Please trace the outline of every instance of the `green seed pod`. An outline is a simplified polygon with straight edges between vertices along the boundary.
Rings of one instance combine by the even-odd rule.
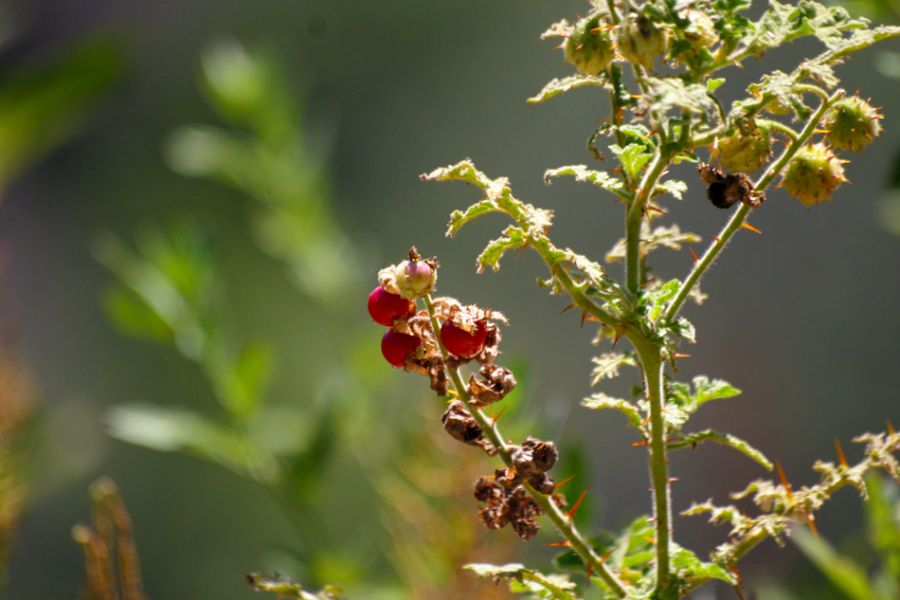
[[[596,75],[607,68],[614,58],[614,52],[613,45],[609,31],[605,23],[600,20],[599,16],[580,19],[575,25],[564,46],[565,59],[581,73],[587,75]]]
[[[638,15],[625,19],[615,31],[615,41],[620,54],[628,61],[642,66],[648,69],[652,67],[656,57],[665,53],[668,45],[668,34],[644,15]]]
[[[883,116],[866,101],[856,96],[839,100],[831,107],[825,117],[824,126],[828,131],[827,138],[829,143],[836,149],[858,152],[864,149],[881,131],[881,126],[879,122]]]
[[[720,161],[729,171],[744,173],[755,171],[761,167],[770,157],[772,144],[771,133],[768,127],[758,125],[752,120],[740,121],[736,126],[732,134],[718,140],[717,145]]]
[[[829,147],[822,143],[803,146],[790,161],[783,175],[780,185],[792,196],[801,202],[804,206],[809,207],[829,198],[832,192],[840,186],[846,180],[842,163],[833,153]]]

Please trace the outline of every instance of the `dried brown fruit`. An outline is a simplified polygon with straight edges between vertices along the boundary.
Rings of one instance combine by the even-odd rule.
[[[725,174],[722,169],[702,162],[698,169],[702,181],[708,185],[707,196],[714,206],[724,209],[729,208],[739,201],[752,207],[758,207],[766,199],[763,193],[754,191],[752,182],[748,176],[742,173]]]

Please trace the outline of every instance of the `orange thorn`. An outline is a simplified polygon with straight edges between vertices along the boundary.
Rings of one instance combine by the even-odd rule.
[[[586,488],[581,493],[572,507],[567,513],[570,520],[573,519],[577,511],[580,507],[588,491]]]
[[[721,239],[717,236],[712,236],[712,239],[716,241],[717,242],[721,241],[719,240]]]
[[[692,355],[688,354],[682,353],[675,353],[674,355],[673,353],[673,358],[688,358]]]
[[[642,426],[647,424],[651,421],[651,417],[649,416],[645,418],[641,423]]]
[[[692,246],[688,246],[688,249],[695,263],[699,261],[699,257],[695,251]]]
[[[545,544],[548,547],[570,547],[571,543],[567,540],[557,542],[553,542]]]
[[[586,319],[588,314],[586,310],[582,310],[580,322],[580,326],[583,328]]]
[[[783,469],[780,462],[776,461],[776,468],[778,476],[782,485],[785,489],[789,501],[793,501],[793,491],[791,485],[787,479]]]
[[[593,572],[593,568],[592,563],[588,562],[587,565],[586,574],[589,581],[592,576]]]
[[[835,436],[834,441],[835,448],[841,465],[841,466],[846,468],[848,465],[845,454],[839,441]]]
[[[813,514],[809,514],[806,519],[808,527],[815,537],[818,538],[819,534],[815,522],[815,518]]]
[[[577,476],[574,474],[555,484],[553,491],[556,492],[566,484],[575,478]]]
[[[895,435],[896,432],[892,423],[890,420],[887,420],[886,425],[888,434],[892,436]]]
[[[667,480],[671,483],[677,482],[681,479],[678,477],[671,477]]]
[[[575,307],[576,305],[573,303],[568,305],[561,310],[559,314],[562,314]]]
[[[509,405],[508,404],[503,406],[499,412],[494,416],[492,416],[492,424],[496,424],[497,422],[503,415],[507,409]]]
[[[635,442],[630,445],[633,447],[639,447],[648,446],[649,442],[647,440],[643,440],[641,441]]]
[[[614,341],[613,339],[612,347],[615,348],[618,343],[623,336],[625,331],[621,331],[617,329],[615,332]]]
[[[741,224],[741,228],[745,229],[760,235],[762,234],[762,231],[748,223],[745,222]]]

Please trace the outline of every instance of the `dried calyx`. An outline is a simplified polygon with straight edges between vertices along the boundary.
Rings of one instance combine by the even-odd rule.
[[[511,524],[517,535],[526,540],[533,538],[539,530],[539,526],[533,518],[541,514],[540,509],[525,487],[526,482],[537,491],[544,494],[553,494],[556,482],[547,473],[558,460],[558,454],[554,444],[529,437],[523,441],[522,445],[510,448],[514,468],[497,469],[493,477],[482,476],[475,484],[475,499],[486,504],[480,514],[487,528],[498,529]],[[565,498],[555,493],[552,499],[562,507],[566,505]]]
[[[487,454],[494,456],[498,450],[483,438],[483,431],[476,421],[466,409],[463,401],[453,400],[440,418],[445,431],[458,441],[483,448]]]

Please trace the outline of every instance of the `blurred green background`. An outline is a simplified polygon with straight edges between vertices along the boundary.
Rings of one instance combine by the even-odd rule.
[[[7,346],[17,351],[37,386],[40,405],[29,472],[31,494],[13,550],[4,597],[16,600],[74,597],[82,581],[80,556],[68,532],[88,515],[87,484],[104,472],[117,480],[132,513],[149,597],[170,600],[251,598],[242,574],[261,568],[343,585],[358,597],[395,596],[418,576],[402,569],[427,542],[398,542],[396,509],[412,506],[399,492],[412,464],[440,483],[466,468],[474,475],[494,468],[476,453],[440,448],[439,403],[415,377],[383,366],[377,350],[382,328],[369,322],[362,306],[380,265],[399,261],[411,244],[442,261],[440,292],[503,310],[512,324],[504,333],[505,355],[528,375],[513,424],[540,423],[540,434],[586,444],[594,525],[616,528],[649,507],[645,456],[619,417],[580,410],[577,403],[588,391],[592,331],[532,282],[543,270],[533,256],[508,261],[500,273],[475,276],[472,264],[495,225],[478,223],[453,242],[442,237],[449,211],[474,201],[471,189],[421,184],[417,174],[470,155],[490,176],[509,175],[519,198],[558,211],[555,240],[586,254],[602,255],[620,235],[620,216],[609,196],[570,182],[543,185],[544,168],[589,161],[584,142],[606,110],[604,97],[587,89],[536,107],[524,102],[549,79],[567,72],[559,52],[537,38],[550,21],[585,12],[581,0],[474,2],[226,1],[190,0],[169,6],[143,0],[22,0],[5,3],[7,39],[0,54],[0,88],[18,74],[74,54],[85,39],[102,38],[86,76],[109,73],[77,135],[6,186],[0,213],[0,242],[3,251],[2,330]],[[812,481],[811,462],[834,454],[832,437],[842,439],[852,461],[851,436],[899,422],[899,239],[879,222],[880,207],[900,149],[897,83],[876,71],[876,48],[839,70],[847,85],[883,108],[885,133],[847,169],[850,181],[829,203],[809,211],[777,190],[751,221],[764,235],[741,234],[705,281],[708,304],[687,309],[698,330],[698,343],[680,364],[684,377],[703,372],[729,381],[744,390],[743,398],[707,412],[699,424],[736,433],[780,460],[795,483]],[[111,439],[106,432],[109,407],[135,403],[182,408],[226,422],[212,371],[168,343],[154,344],[121,334],[104,313],[103,297],[117,278],[94,257],[106,231],[126,246],[168,228],[199,230],[218,266],[210,289],[215,322],[225,323],[233,346],[261,341],[274,357],[265,401],[287,412],[302,446],[326,423],[335,431],[327,459],[303,454],[301,499],[266,492],[272,489],[196,457],[152,451]],[[308,177],[280,182],[292,192],[318,198],[323,206],[285,205],[276,192],[245,181],[206,171],[171,150],[173,131],[196,123],[238,132],[237,140],[262,140],[278,166],[307,165]],[[280,66],[286,93],[251,96],[251,106],[272,104],[297,120],[263,124],[217,102],[201,70],[201,54],[214,41],[247,46],[249,55]],[[675,509],[737,489],[762,472],[738,454],[707,446],[673,458]],[[320,258],[328,267],[310,288],[290,273],[317,250],[281,248],[259,230],[260,211],[320,216],[315,230],[340,243]],[[519,543],[508,530],[484,537],[465,478],[456,488],[432,493],[431,507],[452,507],[474,537],[457,541],[464,550],[494,544],[483,560],[553,556],[549,548]],[[795,549],[767,545],[751,556],[743,572],[752,588],[764,578],[820,578]],[[672,219],[709,239],[725,216],[708,205],[688,165],[682,176],[693,186],[685,202],[670,204]],[[791,67],[816,45],[803,43],[781,50],[733,75],[722,91],[729,102],[765,70]],[[818,528],[832,539],[852,538],[862,519],[858,500],[845,491],[821,515]],[[679,542],[704,552],[725,535],[698,520],[678,519]],[[657,258],[656,273],[678,277],[691,266],[684,252]],[[450,567],[418,584],[420,591],[456,577]],[[64,123],[44,148],[68,138],[77,125]],[[316,233],[288,231],[288,240],[315,240]],[[51,117],[53,106],[38,105],[36,121]]]

